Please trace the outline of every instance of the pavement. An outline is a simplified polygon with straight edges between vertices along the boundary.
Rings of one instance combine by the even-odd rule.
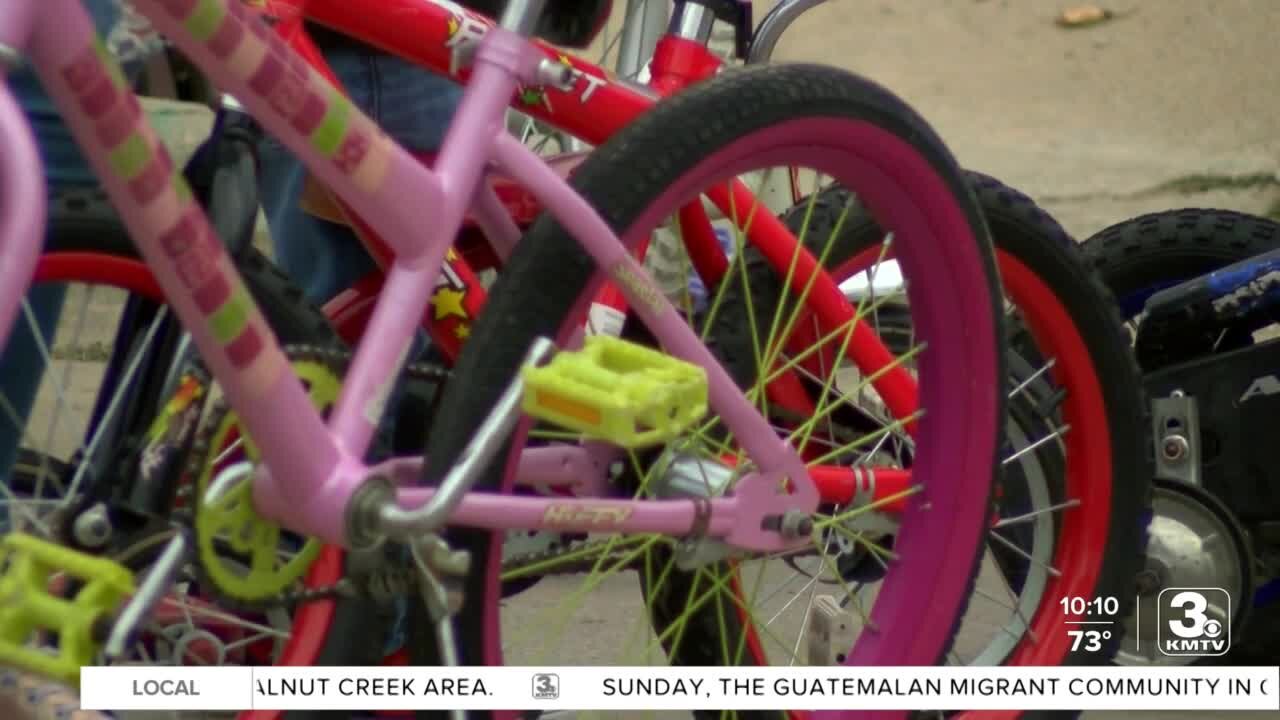
[[[1280,92],[1275,83],[1280,0],[1115,0],[1116,18],[1088,28],[1064,29],[1053,21],[1067,3],[1050,0],[833,0],[801,18],[780,44],[777,60],[827,62],[867,76],[898,93],[933,125],[965,167],[985,171],[1034,197],[1080,240],[1115,222],[1146,212],[1187,206],[1216,207],[1280,216]],[[618,576],[606,582],[561,637],[573,642],[574,661],[591,665],[612,657],[622,628],[643,615],[634,577]],[[552,578],[512,602],[505,613],[512,662],[535,660],[541,643],[525,639],[532,618],[542,616],[577,583]],[[148,110],[181,159],[208,126],[207,111],[149,100]],[[1122,717],[1254,719],[1278,717],[1272,713],[1089,713],[1088,720],[1118,720]],[[66,361],[76,379],[92,375],[93,360]],[[756,16],[761,18],[772,2],[756,2]]]
[[[1118,17],[1090,27],[1064,29],[1054,21],[1070,0],[832,0],[801,16],[781,42],[775,59],[830,63],[865,76],[893,90],[928,120],[964,166],[989,173],[1034,198],[1080,240],[1115,222],[1143,213],[1188,206],[1217,207],[1262,214],[1280,211],[1280,98],[1272,69],[1280,55],[1273,30],[1280,25],[1280,4],[1271,0],[1106,0],[1101,4]],[[755,2],[758,15],[773,2]]]

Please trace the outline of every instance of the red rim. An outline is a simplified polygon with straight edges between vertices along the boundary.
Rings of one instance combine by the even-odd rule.
[[[1058,386],[1071,388],[1063,404],[1064,420],[1074,430],[1067,434],[1065,486],[1067,498],[1080,498],[1082,507],[1061,514],[1061,527],[1053,564],[1062,574],[1051,579],[1046,589],[1047,597],[1093,596],[1106,546],[1111,510],[1111,486],[1112,452],[1109,434],[1091,419],[1108,417],[1102,391],[1089,351],[1065,308],[1053,293],[1029,268],[1008,254],[999,253],[999,267],[1008,294],[1021,311],[1036,342],[1046,355],[1058,359],[1050,372]],[[1064,633],[1056,632],[1065,618],[1054,603],[1042,603],[1030,625],[1041,641],[1033,644],[1024,643],[1014,652],[1010,665],[1056,665],[1066,655],[1070,641]]]
[[[1094,597],[1106,546],[1111,512],[1111,442],[1104,424],[1089,422],[1096,417],[1107,417],[1102,391],[1090,354],[1070,315],[1050,288],[1024,264],[1006,252],[998,251],[998,264],[1005,290],[1022,314],[1038,347],[1045,355],[1058,359],[1050,373],[1057,385],[1070,388],[1062,407],[1065,422],[1074,430],[1066,436],[1065,496],[1082,500],[1074,512],[1063,512],[1053,564],[1062,574],[1050,577],[1044,596],[1031,621],[1029,630],[1040,640],[1020,643],[1005,664],[1020,666],[1057,666],[1068,655],[1070,640],[1061,630],[1062,623],[1076,617],[1059,609],[1058,597]],[[1011,720],[1020,716],[1020,711],[973,711],[960,715],[967,720]]]
[[[1080,506],[1073,511],[1061,513],[1061,525],[1052,563],[1062,574],[1049,579],[1044,596],[1029,626],[1038,642],[1021,642],[1004,664],[1024,666],[1057,666],[1067,656],[1071,640],[1060,630],[1062,622],[1074,618],[1063,613],[1056,599],[1066,597],[1093,597],[1105,554],[1111,510],[1112,447],[1105,423],[1090,422],[1097,417],[1107,418],[1106,404],[1091,355],[1072,318],[1057,296],[1033,271],[1007,251],[997,248],[997,261],[1005,292],[1019,309],[1038,348],[1046,356],[1058,360],[1049,372],[1056,385],[1071,388],[1062,405],[1065,422],[1074,430],[1066,435],[1065,493],[1067,498],[1079,498]],[[847,277],[874,263],[881,249],[869,247],[831,272],[833,277]],[[984,711],[963,713],[964,718],[1018,718],[1019,711]]]
[[[1067,436],[1066,496],[1081,499],[1091,512],[1063,513],[1061,539],[1055,549],[1054,565],[1063,572],[1047,584],[1045,597],[1091,596],[1098,578],[1100,560],[1107,538],[1111,484],[1089,478],[1110,478],[1111,446],[1106,433],[1090,432],[1089,418],[1105,416],[1105,404],[1089,352],[1070,317],[1056,296],[1032,271],[1006,251],[996,251],[1006,292],[1020,309],[1037,344],[1046,354],[1060,360],[1050,372],[1056,383],[1073,388],[1063,406],[1066,421],[1077,430]],[[55,252],[42,255],[36,268],[35,282],[75,281],[114,286],[160,302],[164,295],[143,262],[94,252]],[[308,604],[295,615],[292,633],[278,664],[292,666],[311,665],[318,656],[336,608],[333,600]],[[1063,620],[1056,602],[1042,601],[1030,625],[1039,643],[1020,643],[1007,665],[1057,665],[1068,652],[1069,638],[1054,631]],[[328,585],[342,577],[342,550],[327,545],[306,578],[307,586]],[[344,339],[358,339],[365,316],[340,302],[327,309]],[[849,273],[875,259],[880,250],[870,248],[842,265],[833,275]],[[276,711],[251,711],[240,714],[240,720],[267,720],[280,716]],[[966,713],[966,717],[1014,717],[1018,713]],[[760,653],[759,640],[752,631],[749,642],[754,655]],[[356,289],[355,298],[369,298]]]

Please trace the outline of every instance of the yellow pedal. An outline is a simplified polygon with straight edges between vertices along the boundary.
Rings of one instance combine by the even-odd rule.
[[[72,685],[78,685],[80,668],[94,661],[98,645],[94,639],[93,626],[98,619],[116,608],[122,600],[135,591],[134,577],[130,570],[113,561],[79,552],[26,534],[10,533],[0,540],[0,666],[14,667],[54,678]],[[55,579],[68,593],[67,598],[51,592]],[[42,638],[42,633],[52,633],[56,638],[56,649]]]
[[[588,336],[582,351],[561,351],[546,366],[522,368],[524,382],[523,411],[529,415],[622,447],[635,448],[665,442],[678,437],[707,413],[708,395],[706,372],[700,367],[646,347],[609,336]]]

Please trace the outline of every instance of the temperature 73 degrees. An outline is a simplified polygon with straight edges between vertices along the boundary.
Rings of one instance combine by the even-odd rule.
[[[1112,631],[1108,630],[1068,630],[1067,635],[1073,638],[1071,651],[1074,652],[1080,650],[1083,643],[1083,650],[1087,652],[1096,652],[1102,650],[1102,640],[1109,640],[1112,636]]]

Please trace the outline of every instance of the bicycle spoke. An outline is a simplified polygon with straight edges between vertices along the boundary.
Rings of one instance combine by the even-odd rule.
[[[1022,548],[999,533],[992,530],[987,534],[1025,559],[1037,565],[1054,577],[1060,577],[1062,574],[1060,570],[1032,556]]]
[[[55,400],[55,404],[46,435],[45,448],[53,448],[55,440],[55,430],[62,413],[67,407],[64,394],[58,393]],[[78,340],[87,320],[89,302],[96,287],[91,284],[83,295],[77,322],[72,337]],[[69,387],[71,379],[71,371],[73,364],[68,361],[63,368],[60,387]],[[43,488],[38,487],[34,497],[43,497],[42,492]],[[41,458],[43,463],[45,459],[43,454]],[[76,344],[74,339],[72,345]]]
[[[1080,506],[1081,502],[1077,497],[1069,500],[1026,513],[1001,519],[997,521],[993,527],[995,529],[1031,522],[1046,514],[1055,512]]]
[[[168,307],[164,306],[156,314],[139,348],[135,351],[126,368],[124,375],[86,449],[83,460],[77,467],[64,503],[69,504],[75,497],[85,474],[96,454],[97,448],[103,437],[123,399],[125,391],[130,385],[134,376],[137,372],[146,349],[150,346],[163,321],[167,317]]]
[[[1021,457],[1054,440],[1063,437],[1070,429],[1070,425],[1063,425],[1049,434],[1041,437],[1002,460],[1002,465],[1008,465],[1016,461]]]
[[[1008,393],[1007,398],[1010,400],[1014,399],[1023,392],[1037,380],[1055,366],[1056,362],[1056,358],[1050,358],[1047,362],[1021,382],[1012,390]]]

